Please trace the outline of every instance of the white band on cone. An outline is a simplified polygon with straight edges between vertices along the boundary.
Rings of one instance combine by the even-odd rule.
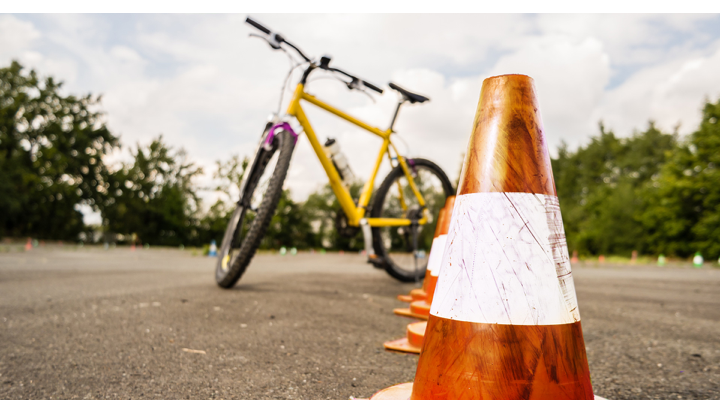
[[[445,249],[447,234],[443,234],[433,239],[430,253],[427,266],[427,270],[434,276],[438,276],[442,259],[442,255]]]
[[[519,325],[551,325],[573,323],[580,319],[558,199],[554,196],[528,193],[474,193],[457,196],[430,314],[444,318],[471,322]]]

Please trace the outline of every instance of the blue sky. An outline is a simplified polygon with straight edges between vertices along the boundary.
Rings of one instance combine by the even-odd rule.
[[[288,37],[314,57],[331,53],[334,64],[385,87],[390,80],[431,97],[431,103],[403,108],[396,126],[411,156],[422,156],[438,162],[452,178],[456,177],[469,134],[482,80],[496,74],[525,73],[535,78],[548,139],[553,149],[563,141],[575,148],[596,133],[599,120],[622,137],[644,128],[651,119],[668,132],[679,124],[682,135],[692,131],[698,122],[703,100],[720,98],[720,16],[715,14],[611,15],[476,15],[388,15],[256,14],[255,18]],[[185,147],[191,159],[207,168],[201,184],[209,184],[213,161],[251,152],[268,114],[276,110],[282,82],[288,69],[287,57],[248,35],[253,29],[244,23],[245,14],[161,15],[155,14],[59,15],[0,15],[0,61],[6,66],[13,58],[43,74],[64,80],[67,93],[101,93],[110,129],[121,136],[125,149],[109,158],[110,163],[127,157],[127,146],[147,142],[161,133],[172,145]],[[373,102],[362,94],[348,92],[340,83],[327,79],[311,82],[308,91],[384,129],[389,121],[397,95],[389,90]],[[307,111],[320,138],[335,137],[346,151],[357,176],[366,177],[379,142],[371,136],[312,108]],[[306,140],[301,139],[292,162],[288,184],[298,200],[319,187],[326,179]],[[202,195],[210,202],[218,194],[207,192]]]

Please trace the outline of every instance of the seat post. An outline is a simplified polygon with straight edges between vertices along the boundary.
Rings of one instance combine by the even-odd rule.
[[[402,98],[398,103],[392,119],[388,130],[393,131],[394,124],[397,118],[399,111],[399,110],[402,105],[407,99],[406,99],[404,95]]]

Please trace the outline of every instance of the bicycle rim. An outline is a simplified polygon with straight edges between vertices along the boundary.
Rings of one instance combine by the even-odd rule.
[[[440,209],[444,204],[446,196],[441,179],[436,174],[433,170],[424,166],[417,166],[415,170],[416,174],[413,178],[426,203],[428,211],[428,220],[426,224],[417,226],[417,252],[413,254],[413,228],[409,226],[399,227],[383,227],[379,229],[380,238],[390,260],[394,264],[394,268],[405,275],[419,275],[426,269],[438,214]],[[400,174],[393,182],[383,202],[381,216],[385,218],[420,218],[420,205],[405,176]]]
[[[262,159],[254,177],[250,177],[244,196],[243,207],[237,207],[230,220],[229,228],[234,225],[234,231],[230,239],[224,238],[218,268],[225,274],[227,274],[239,255],[246,237],[256,217],[276,168],[280,153],[281,152],[275,147],[268,152],[264,150],[265,154],[260,155],[265,157]],[[226,246],[226,240],[230,240],[230,246]],[[229,232],[225,232],[227,237]]]

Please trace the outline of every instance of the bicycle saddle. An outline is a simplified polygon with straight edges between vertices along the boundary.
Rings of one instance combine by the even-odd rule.
[[[389,87],[401,93],[411,103],[422,103],[430,100],[429,98],[418,94],[413,93],[407,90],[400,87],[394,83],[390,82]]]

